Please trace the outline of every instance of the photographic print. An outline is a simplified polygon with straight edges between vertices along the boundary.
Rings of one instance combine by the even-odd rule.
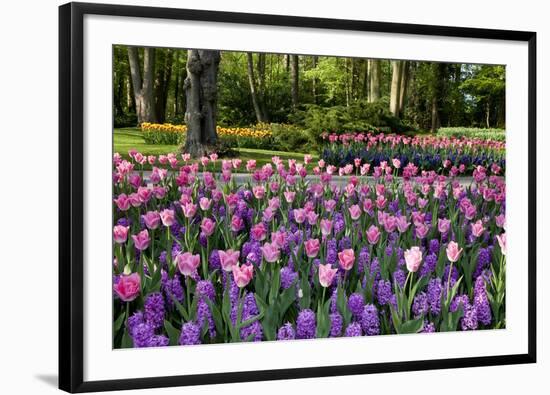
[[[388,59],[116,45],[112,47],[113,148],[112,183],[113,261],[100,263],[112,266],[112,345],[114,349],[174,346],[205,346],[216,343],[275,341],[390,335],[438,336],[436,332],[497,330],[506,328],[506,65],[494,64],[448,63],[401,59]]]

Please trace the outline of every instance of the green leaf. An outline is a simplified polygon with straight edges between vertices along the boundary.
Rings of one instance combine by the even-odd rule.
[[[181,331],[175,328],[169,321],[165,320],[164,322],[164,326],[170,340],[170,345],[176,345],[179,343],[179,339]]]
[[[121,344],[121,348],[133,348],[133,341],[131,337],[129,335],[127,329],[125,329],[123,334]]]
[[[398,334],[406,334],[417,333],[421,330],[422,330],[424,323],[424,319],[421,315],[421,317],[411,320],[404,322],[398,327],[396,327],[396,330]]]
[[[119,316],[114,323],[113,330],[114,328],[114,333],[117,333],[120,329],[121,327],[124,322],[126,316],[126,312],[124,310]]]

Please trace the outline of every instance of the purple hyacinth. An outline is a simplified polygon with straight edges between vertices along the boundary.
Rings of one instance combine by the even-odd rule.
[[[251,324],[245,327],[241,328],[240,332],[241,340],[246,341],[252,341],[254,342],[261,341],[263,337],[263,330],[261,325],[259,321],[256,321]]]
[[[283,326],[279,328],[277,335],[277,340],[293,340],[296,338],[296,334],[294,329],[291,323],[287,322]]]
[[[304,309],[298,315],[296,323],[297,327],[296,334],[296,338],[301,339],[310,339],[315,338],[316,334],[316,319],[315,314],[312,310],[308,309]]]
[[[419,271],[420,277],[425,277],[429,276],[434,272],[437,265],[437,263],[438,259],[437,254],[433,253],[427,255],[422,266]]]
[[[422,330],[421,329],[420,333],[434,333],[436,330],[434,323],[425,320],[424,323]]]
[[[487,296],[486,289],[486,281],[484,277],[480,275],[476,280],[474,290],[474,306],[477,313],[477,317],[478,321],[485,325],[489,325],[492,320],[492,313],[490,304]]]
[[[362,336],[362,331],[361,324],[357,322],[351,322],[346,329],[345,334],[346,337],[355,337]]]
[[[441,308],[442,283],[440,278],[434,278],[428,283],[427,296],[429,307],[431,314],[435,315],[439,315]]]
[[[440,246],[439,240],[437,239],[431,239],[428,244],[428,250],[430,254],[434,254],[435,255],[439,254]]]
[[[338,261],[337,254],[338,254],[337,247],[337,242],[335,239],[331,239],[327,241],[327,248],[326,263],[329,264],[334,264]]]
[[[332,337],[338,337],[342,334],[343,324],[343,319],[340,313],[336,312],[332,312],[329,317],[331,324],[329,336]]]
[[[211,281],[209,280],[201,280],[197,282],[195,289],[196,294],[201,297],[205,297],[212,301],[214,300],[215,296],[215,290],[213,285]]]
[[[205,300],[205,298],[200,298],[197,304],[197,324],[202,328],[205,324],[208,326],[209,334],[210,338],[214,338],[216,335],[215,327],[215,323],[209,306]]]
[[[385,305],[389,302],[392,295],[392,285],[390,281],[387,281],[382,279],[378,281],[377,291],[376,296],[377,294],[377,299],[380,305]]]
[[[144,305],[144,316],[146,321],[155,329],[162,328],[164,321],[165,308],[164,310],[164,301],[163,297],[160,292],[156,292],[148,295],[146,298]]]
[[[490,248],[481,248],[478,254],[476,268],[473,274],[473,278],[477,278],[481,275],[484,270],[488,268],[491,262],[491,252]]]
[[[147,345],[147,347],[161,347],[168,346],[169,344],[169,340],[166,336],[162,335],[154,335],[148,340]]]
[[[366,304],[361,315],[361,319],[360,323],[364,333],[368,336],[377,335],[380,333],[380,323],[377,308],[371,304]]]
[[[184,296],[184,290],[181,284],[179,275],[177,273],[173,279],[169,279],[167,273],[165,277],[163,274],[162,289],[166,299],[166,303],[169,308],[172,308],[174,305],[174,299],[181,303],[183,302]]]
[[[218,250],[212,250],[210,254],[209,261],[209,269],[212,270],[220,269],[221,268],[221,264],[218,252]]]
[[[133,315],[128,318],[126,326],[127,326],[128,332],[133,338],[133,332],[137,325],[144,323],[145,321],[144,317],[143,312],[139,311],[136,311]]]
[[[393,275],[394,283],[396,283],[402,288],[404,287],[406,279],[406,275],[404,271],[401,269],[397,269],[394,273]]]
[[[293,269],[285,265],[280,271],[280,284],[282,289],[288,289],[296,279],[298,275],[297,274],[297,273],[292,270]]]
[[[350,249],[352,245],[351,243],[351,239],[347,236],[343,236],[338,243],[338,250],[341,251],[342,251],[346,249]]]
[[[420,292],[419,294],[415,296],[413,302],[412,307],[412,311],[415,317],[423,315],[428,313],[429,309],[428,297],[427,296],[425,292]]]
[[[150,323],[144,322],[145,323],[140,323],[135,326],[131,334],[134,346],[136,348],[148,347],[150,340],[154,335],[154,328]]]
[[[363,308],[365,304],[363,296],[361,293],[356,292],[356,293],[351,294],[348,299],[348,307],[354,316],[358,316],[362,314]]]
[[[370,262],[370,258],[369,251],[368,247],[362,247],[360,251],[358,258],[358,264],[361,269],[368,266]]]
[[[200,327],[196,323],[192,322],[188,322],[183,324],[179,340],[179,345],[196,345],[201,344],[200,333]]]
[[[458,295],[453,298],[450,307],[450,311],[453,312],[457,311],[461,306],[463,310],[463,314],[460,320],[461,329],[464,331],[467,330],[473,330],[477,329],[478,325],[477,314],[475,307],[470,304],[469,299],[467,295]]]

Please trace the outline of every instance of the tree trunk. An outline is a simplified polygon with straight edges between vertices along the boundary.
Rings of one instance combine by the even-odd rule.
[[[369,102],[377,102],[380,98],[380,60],[374,59],[370,61],[370,77],[369,98]]]
[[[155,48],[144,48],[143,63],[143,76],[142,78],[138,51],[138,47],[129,47],[128,52],[134,96],[136,105],[136,113],[139,124],[146,122],[157,122],[154,109],[154,99],[153,90],[154,82]]]
[[[435,133],[440,125],[439,102],[441,98],[443,89],[443,80],[446,68],[446,65],[443,63],[434,63],[432,64],[434,76],[433,77],[432,97],[431,122],[431,133]]]
[[[184,150],[192,156],[196,158],[204,155],[208,152],[208,147],[217,143],[216,121],[217,109],[217,80],[220,58],[220,52],[208,50],[189,50],[187,62],[187,77],[185,82],[186,96],[186,111],[185,118],[187,126],[187,135]]]
[[[158,122],[162,123],[165,121],[166,113],[166,107],[169,83],[171,78],[173,59],[173,54],[171,49],[168,49],[159,51],[160,55],[160,66],[156,74],[155,83],[155,111]]]
[[[256,117],[257,122],[263,122],[263,116],[262,111],[260,107],[257,91],[254,73],[254,67],[253,54],[249,52],[247,54],[247,65],[248,77],[250,89],[251,97]]]
[[[486,108],[486,127],[489,128],[490,128],[490,116],[491,102],[489,98],[487,99]]]
[[[435,95],[432,97],[431,116],[431,127],[430,132],[435,134],[439,126],[439,117],[438,108],[437,101],[438,103],[438,99]]]
[[[266,64],[266,53],[258,53],[258,96],[261,113],[263,122],[269,122],[269,117],[267,109],[266,100],[266,91],[265,82],[266,74],[265,76]]]
[[[399,117],[399,104],[401,88],[401,79],[402,75],[401,71],[402,67],[402,61],[392,61],[392,67],[393,69],[391,85],[390,106],[390,111],[394,116]]]
[[[399,116],[402,116],[404,113],[405,101],[407,92],[407,88],[409,76],[409,66],[410,66],[408,61],[402,61],[401,78],[400,88],[399,103]]]
[[[293,108],[297,108],[299,101],[299,55],[290,55],[291,59],[290,64],[291,86],[291,92],[292,104]]]

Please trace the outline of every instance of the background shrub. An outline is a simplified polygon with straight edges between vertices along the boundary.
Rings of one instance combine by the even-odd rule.
[[[462,137],[475,138],[490,139],[500,141],[505,141],[506,135],[505,129],[489,128],[491,129],[483,128],[477,128],[455,127],[448,127],[446,128],[441,128],[437,131],[438,136],[453,137]]]

